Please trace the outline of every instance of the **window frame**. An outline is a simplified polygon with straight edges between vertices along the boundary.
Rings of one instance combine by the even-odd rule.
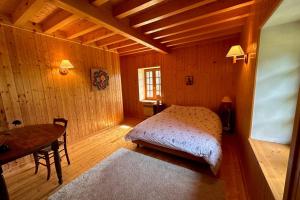
[[[156,77],[156,71],[159,71],[160,73],[160,85],[159,83],[160,87],[160,94],[159,94],[161,97],[161,69],[159,68],[149,68],[144,70],[144,96],[145,100],[157,100],[157,92],[156,88],[157,90]],[[148,92],[147,87],[147,72],[152,72],[152,77],[153,93],[153,97],[148,97],[147,92]]]

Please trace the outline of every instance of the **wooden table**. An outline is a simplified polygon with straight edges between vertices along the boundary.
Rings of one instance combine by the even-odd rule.
[[[4,153],[0,153],[0,194],[1,200],[8,200],[9,198],[8,192],[5,181],[3,175],[2,165],[15,160],[24,156],[29,155],[50,145],[51,145],[54,155],[55,166],[57,174],[59,184],[62,184],[62,173],[61,169],[60,158],[58,150],[59,147],[58,142],[58,138],[64,134],[65,130],[63,126],[51,124],[44,124],[40,125],[36,125],[23,127],[1,132],[0,133],[0,137],[5,137],[6,143],[9,147],[9,151]]]

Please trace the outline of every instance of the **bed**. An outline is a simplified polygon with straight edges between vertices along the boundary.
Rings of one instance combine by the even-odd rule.
[[[200,161],[204,161],[209,164],[212,171],[215,175],[218,173],[222,157],[221,142],[222,129],[221,122],[217,114],[210,110],[204,107],[192,107],[173,105],[163,111],[149,118],[135,126],[125,137],[126,140],[129,140],[137,144],[141,144],[146,146],[187,158]]]

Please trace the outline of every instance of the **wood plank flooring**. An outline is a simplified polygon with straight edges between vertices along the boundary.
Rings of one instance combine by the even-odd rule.
[[[98,162],[107,157],[119,148],[126,148],[140,152],[145,154],[151,156],[195,170],[200,171],[203,173],[211,174],[208,166],[200,164],[174,156],[145,148],[137,148],[133,143],[124,141],[124,135],[136,124],[141,120],[135,119],[127,119],[122,124],[98,133],[100,134],[95,135],[69,146],[69,153],[71,161],[71,165],[67,165],[65,158],[63,158],[62,165],[64,184],[66,184],[84,172],[98,163]],[[41,166],[37,175],[34,175],[34,164],[32,163],[21,168],[13,172],[5,173],[5,176],[9,191],[10,196],[12,200],[25,200],[46,199],[52,193],[62,187],[58,185],[54,166],[52,164],[52,173],[49,181],[46,180],[46,168]],[[239,160],[237,153],[235,136],[224,136],[222,145],[223,151],[223,160],[219,177],[225,181],[226,199],[235,200],[240,200],[247,199],[242,178]]]

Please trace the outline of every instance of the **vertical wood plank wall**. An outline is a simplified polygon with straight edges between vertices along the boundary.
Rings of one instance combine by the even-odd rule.
[[[285,184],[285,190],[283,200],[298,199],[300,199],[300,87],[299,89],[297,107],[295,116],[293,134],[292,138],[291,149],[289,157],[289,163],[287,172],[287,176]]]
[[[102,129],[115,125],[122,121],[123,115],[122,95],[119,56],[116,54],[49,37],[4,26],[0,26],[0,90],[1,94],[0,103],[0,109],[1,129],[7,127],[11,127],[11,122],[15,119],[21,119],[25,125],[48,123],[52,123],[53,117],[64,117],[69,120],[68,129],[68,138],[70,143],[75,142]],[[110,76],[109,87],[103,91],[91,91],[90,68],[101,68],[107,70]],[[69,59],[75,68],[71,70],[66,76],[59,74],[58,67],[62,59]]]
[[[6,124],[7,126],[6,121],[6,117],[3,105],[2,99],[0,96],[0,131],[2,131],[6,129]]]
[[[248,64],[244,64],[238,69],[237,84],[236,107],[236,130],[240,139],[241,154],[243,159],[244,173],[245,179],[249,194],[251,199],[274,199],[273,195],[263,174],[258,162],[250,145],[248,139],[250,135],[252,119],[253,102],[254,86],[256,70],[256,63],[257,61],[256,56],[258,52],[259,38],[261,27],[272,13],[281,0],[256,0],[251,10],[252,14],[244,28],[241,39],[243,49],[250,54],[251,57]]]
[[[236,76],[236,72],[237,65],[233,64],[231,59],[225,57],[231,45],[239,43],[239,37],[229,39],[196,46],[173,50],[170,54],[148,53],[121,57],[121,70],[124,110],[125,116],[143,117],[143,104],[139,102],[138,89],[138,68],[161,66],[162,76],[162,89],[163,101],[169,105],[172,104],[184,105],[205,106],[216,111],[223,96],[228,95],[235,99]],[[191,86],[186,86],[183,78],[188,75],[194,76],[194,84]]]

